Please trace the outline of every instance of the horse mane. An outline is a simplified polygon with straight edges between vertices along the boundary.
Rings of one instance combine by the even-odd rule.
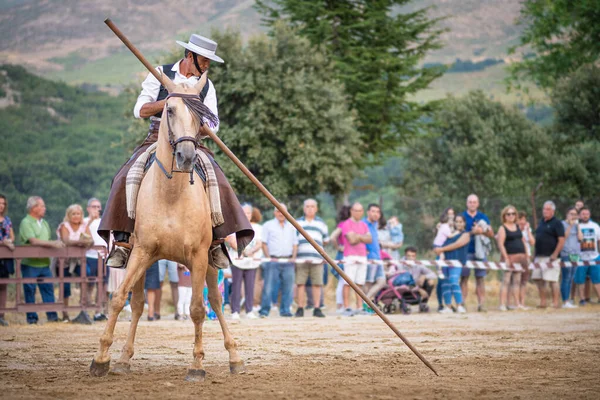
[[[219,118],[204,104],[203,99],[201,99],[199,95],[195,96],[185,95],[180,97],[183,102],[188,108],[194,117],[196,122],[201,126],[206,121],[211,129],[215,127],[219,124]]]

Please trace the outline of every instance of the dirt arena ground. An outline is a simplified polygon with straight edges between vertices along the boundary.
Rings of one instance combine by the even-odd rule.
[[[88,369],[104,324],[99,322],[91,326],[52,324],[33,326],[16,324],[0,329],[0,397],[9,399],[141,398],[242,398],[246,399],[297,398],[334,399],[395,398],[434,399],[474,398],[531,399],[563,398],[596,399],[600,397],[600,375],[597,368],[600,351],[600,305],[575,310],[537,310],[518,312],[454,315],[395,315],[391,318],[399,328],[433,364],[441,376],[436,376],[415,357],[376,316],[338,317],[332,314],[323,320],[310,317],[300,320],[275,317],[262,320],[244,320],[230,325],[248,369],[245,375],[231,376],[218,323],[210,321],[205,324],[205,341],[207,380],[200,385],[183,381],[191,357],[193,337],[192,323],[164,319],[156,322],[141,321],[131,375],[124,376],[110,375],[104,378],[90,378]],[[119,321],[112,350],[113,363],[117,358],[126,336],[128,321]]]

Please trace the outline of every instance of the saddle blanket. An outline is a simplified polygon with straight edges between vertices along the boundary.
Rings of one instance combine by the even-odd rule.
[[[215,227],[224,223],[224,219],[221,207],[221,203],[218,183],[212,162],[206,153],[200,149],[197,149],[198,161],[194,169],[199,176],[203,180],[204,186],[208,196],[211,213],[211,218],[212,226]],[[135,219],[136,215],[136,207],[138,194],[141,183],[147,169],[147,165],[149,161],[155,161],[150,157],[155,153],[158,143],[154,143],[143,153],[139,156],[130,169],[127,175],[126,182],[126,195],[127,211],[129,218]]]

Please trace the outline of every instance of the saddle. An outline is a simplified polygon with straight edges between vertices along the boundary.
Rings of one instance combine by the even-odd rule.
[[[135,213],[137,201],[137,197],[142,180],[146,172],[155,161],[166,176],[166,179],[170,179],[169,173],[156,157],[155,151],[159,143],[153,143],[145,152],[140,155],[131,167],[127,175],[126,182],[126,197],[127,213],[130,219],[135,219]],[[221,203],[218,182],[215,173],[215,168],[211,161],[210,157],[201,148],[195,150],[198,156],[198,160],[193,168],[195,172],[202,180],[207,193],[211,212],[211,220],[213,228],[224,223],[224,219],[221,207]]]

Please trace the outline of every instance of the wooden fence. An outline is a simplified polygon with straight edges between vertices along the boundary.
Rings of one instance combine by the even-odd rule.
[[[0,284],[16,284],[15,292],[16,298],[15,307],[0,308],[0,312],[11,312],[82,311],[93,310],[100,312],[104,311],[107,302],[104,278],[106,274],[106,267],[102,257],[106,249],[101,246],[96,246],[91,249],[99,251],[97,276],[87,276],[86,265],[86,253],[89,249],[78,247],[68,247],[60,249],[56,249],[39,246],[17,246],[14,251],[2,246],[0,250],[0,259],[14,259],[15,269],[14,277],[0,279]],[[53,258],[57,260],[56,276],[52,277],[28,278],[22,278],[21,262],[26,258]],[[59,290],[58,299],[53,303],[42,303],[28,304],[24,302],[23,284],[37,284],[46,283],[58,284]],[[65,283],[80,284],[81,295],[79,304],[65,305],[63,296]],[[65,268],[69,268],[68,260],[74,258],[79,259],[81,276],[64,277]],[[87,304],[87,298],[88,284],[97,284],[98,294],[96,304]]]

